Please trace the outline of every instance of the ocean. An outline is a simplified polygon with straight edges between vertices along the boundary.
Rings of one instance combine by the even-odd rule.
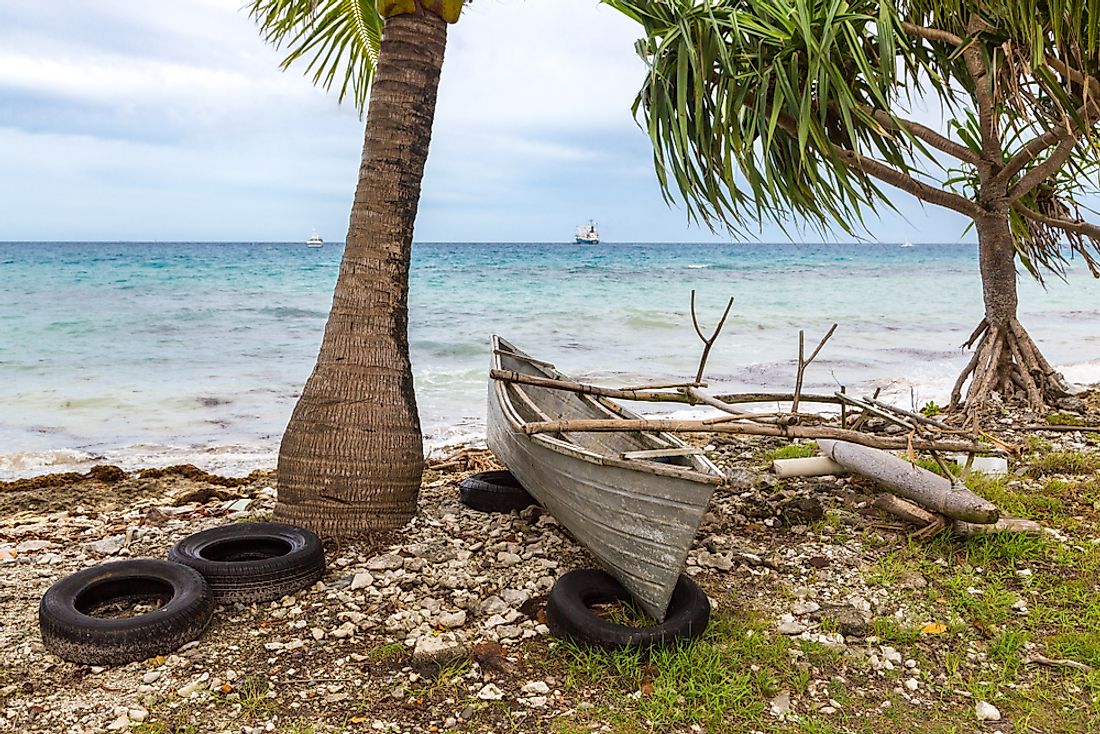
[[[536,244],[419,243],[414,246],[410,298],[410,338],[419,408],[429,447],[483,435],[490,334],[496,333],[574,376],[612,386],[693,378],[701,346],[690,321],[689,293],[696,288],[701,326],[709,331],[731,295],[736,303],[711,356],[707,376],[715,390],[788,390],[793,386],[799,330],[805,329],[808,351],[835,321],[839,329],[807,372],[805,389],[864,392],[880,387],[899,404],[943,403],[967,355],[958,348],[982,315],[975,245],[830,245]],[[131,468],[186,462],[231,475],[274,465],[280,435],[317,353],[343,246],[308,249],[301,243],[0,243],[0,480],[108,462]],[[1021,318],[1051,361],[1076,383],[1100,383],[1100,286],[1079,262],[1072,262],[1066,282],[1051,277],[1045,289],[1021,277]]]

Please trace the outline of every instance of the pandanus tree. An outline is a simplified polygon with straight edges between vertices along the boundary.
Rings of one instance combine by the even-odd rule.
[[[763,219],[858,234],[866,229],[864,215],[888,208],[894,188],[970,218],[977,234],[985,316],[965,344],[975,351],[952,391],[951,405],[973,415],[995,390],[1004,396],[1022,393],[1037,410],[1067,395],[1068,385],[1046,360],[1017,317],[1017,263],[1040,283],[1047,274],[1064,275],[1070,257],[1077,256],[1097,278],[1100,227],[1082,219],[1080,197],[1100,186],[1100,2],[1088,0],[604,0],[643,26],[644,36],[637,47],[649,70],[634,109],[653,142],[657,174],[668,199],[683,198],[692,217],[735,232]],[[946,125],[923,124],[910,114],[917,102],[943,109]]]
[[[423,466],[422,436],[415,402],[407,336],[408,280],[414,225],[429,145],[449,23],[458,21],[463,0],[359,0],[256,0],[248,6],[266,39],[289,50],[283,66],[302,61],[316,82],[328,88],[338,85],[340,100],[350,96],[361,111],[368,106],[364,145],[345,248],[318,359],[297,403],[281,443],[278,462],[279,499],[274,519],[315,529],[324,535],[347,536],[403,526],[415,513]]]

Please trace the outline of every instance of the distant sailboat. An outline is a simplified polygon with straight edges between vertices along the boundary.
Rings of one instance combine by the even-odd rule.
[[[323,239],[319,236],[317,230],[314,228],[311,236],[306,243],[309,248],[319,248],[323,247],[324,243]]]
[[[913,243],[907,240],[906,242],[900,245],[900,247],[905,248],[909,248],[913,247]]]
[[[575,236],[575,242],[578,244],[599,244],[600,240],[596,223],[592,219],[588,224],[578,227]]]

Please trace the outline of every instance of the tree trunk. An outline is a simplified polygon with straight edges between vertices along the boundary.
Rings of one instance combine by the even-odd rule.
[[[1040,411],[1056,399],[1068,395],[1068,385],[1046,360],[1017,318],[1017,279],[1013,239],[1007,213],[988,215],[975,221],[979,242],[980,271],[982,278],[985,316],[966,343],[968,347],[976,344],[972,358],[956,382],[951,397],[951,410],[964,409],[972,419],[995,391],[1005,399],[1021,396],[1033,410]],[[968,377],[972,378],[963,403],[962,389]]]
[[[391,17],[386,24],[370,100],[359,180],[352,208],[346,246],[317,363],[294,410],[281,444],[278,465],[279,498],[274,519],[308,527],[325,536],[346,537],[403,526],[415,513],[423,466],[423,447],[408,350],[407,319],[408,280],[413,232],[424,168],[428,152],[447,31],[446,23],[434,13],[420,12]]]

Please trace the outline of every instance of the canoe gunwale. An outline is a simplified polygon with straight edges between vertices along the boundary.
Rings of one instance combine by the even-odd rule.
[[[686,457],[694,464],[692,468],[643,460],[631,460],[599,453],[547,434],[534,434],[526,437],[554,452],[602,466],[609,466],[720,487],[726,479],[721,471],[702,454]],[[508,381],[492,378],[498,401],[508,422],[513,430],[519,432],[527,422],[518,413],[507,390]],[[504,369],[500,357],[505,356],[520,359],[524,356],[518,349],[498,336],[493,335],[493,368]],[[633,419],[638,417],[620,405],[600,396],[584,395],[600,406],[625,419]],[[533,359],[528,363],[539,371],[556,379],[569,379],[545,362]],[[672,434],[662,432],[652,434],[675,447],[688,446],[680,438]]]

